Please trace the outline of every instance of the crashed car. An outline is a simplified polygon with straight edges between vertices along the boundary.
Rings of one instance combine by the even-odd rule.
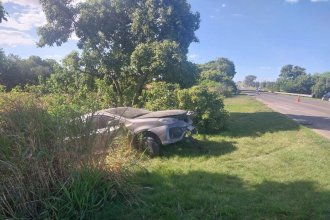
[[[330,92],[329,92],[325,94],[324,94],[322,98],[322,100],[326,101],[330,101]]]
[[[154,156],[159,155],[161,145],[166,145],[178,142],[196,131],[196,128],[191,124],[193,123],[192,119],[193,113],[183,110],[148,111],[148,110],[129,107],[119,107],[117,108],[111,108],[98,111],[92,114],[86,114],[81,117],[83,121],[91,121],[93,128],[96,129],[96,133],[107,136],[112,133],[121,126],[126,127],[132,137],[132,146],[145,150],[149,155]]]

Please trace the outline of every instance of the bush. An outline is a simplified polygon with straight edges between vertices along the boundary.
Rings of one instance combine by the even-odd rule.
[[[236,85],[232,80],[228,80],[224,82],[217,82],[210,80],[204,80],[200,82],[200,85],[208,87],[209,90],[212,91],[217,92],[219,96],[229,97],[234,95],[237,94],[238,91]]]
[[[154,111],[168,109],[173,109],[178,108],[178,104],[177,93],[180,89],[178,84],[175,84],[163,82],[155,82],[148,85],[149,89],[145,91],[142,97],[141,98],[145,108],[149,110]]]
[[[329,80],[325,77],[324,77],[321,76],[316,78],[316,82],[314,86],[312,87],[312,91],[313,97],[320,98],[326,93],[330,91],[330,80]],[[328,86],[327,85],[327,80],[329,81]]]
[[[228,114],[224,109],[224,105],[223,100],[218,91],[214,91],[213,87],[201,86],[195,86],[188,89],[179,90],[179,85],[162,82],[158,82],[150,85],[150,89],[146,90],[143,97],[144,103],[144,107],[149,110],[181,109],[194,111],[196,114],[194,122],[200,132],[214,132],[222,130],[225,128]]]
[[[210,133],[219,131],[225,129],[228,116],[228,113],[224,110],[224,106],[223,99],[219,96],[217,92],[211,91],[205,86],[195,86],[189,89],[180,90],[178,93],[179,107],[183,109],[194,111],[196,113],[194,121],[198,128],[200,132]]]

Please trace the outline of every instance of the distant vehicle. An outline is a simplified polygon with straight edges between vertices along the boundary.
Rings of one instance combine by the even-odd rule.
[[[322,100],[329,101],[330,101],[330,92],[329,92],[325,94],[324,94],[322,98]]]
[[[192,118],[193,113],[183,110],[148,111],[148,110],[129,107],[120,107],[116,108],[113,108],[101,110],[94,113],[85,114],[79,118],[86,123],[90,123],[100,138],[111,137],[112,133],[122,125],[127,128],[132,137],[132,144],[133,146],[146,151],[151,156],[157,156],[160,152],[161,145],[166,145],[178,142],[187,137],[196,130],[192,123]]]
[[[259,95],[261,94],[261,90],[259,86],[256,90],[256,94]]]

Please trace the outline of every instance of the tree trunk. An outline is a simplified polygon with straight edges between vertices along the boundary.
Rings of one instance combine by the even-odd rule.
[[[143,75],[142,75],[138,81],[136,87],[135,85],[134,97],[133,95],[132,105],[134,105],[138,103],[138,99],[142,92],[143,88],[143,87],[145,84],[148,74],[146,73]]]
[[[110,74],[109,75],[110,77],[113,82],[115,89],[115,91],[118,96],[118,102],[119,106],[123,106],[123,94],[119,83],[115,77]]]

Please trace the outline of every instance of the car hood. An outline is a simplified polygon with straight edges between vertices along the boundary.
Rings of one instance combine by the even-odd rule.
[[[140,119],[145,118],[157,118],[172,117],[176,116],[185,115],[187,114],[187,111],[183,110],[167,110],[163,111],[157,111],[148,113],[138,117],[136,117]]]

